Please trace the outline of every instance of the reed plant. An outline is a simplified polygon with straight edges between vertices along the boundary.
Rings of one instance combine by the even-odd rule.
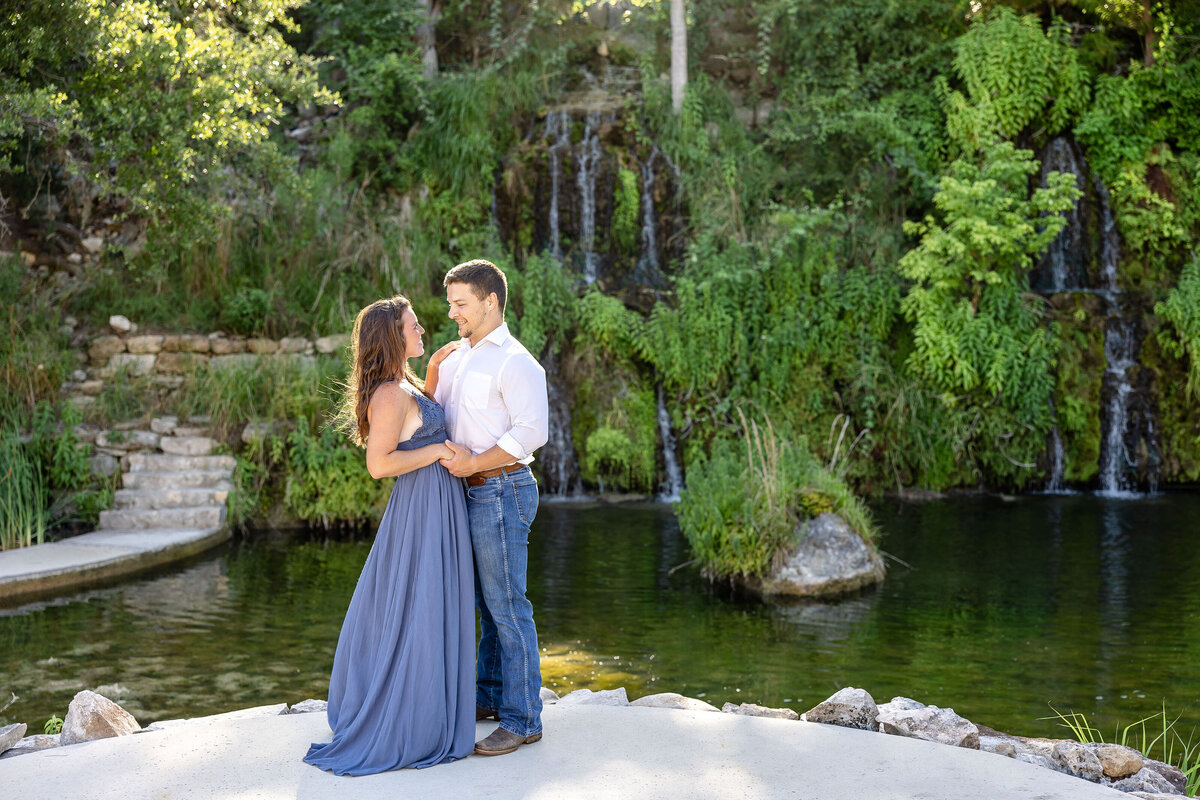
[[[25,449],[14,430],[0,430],[0,513],[0,550],[7,550],[43,543],[47,524],[47,508],[49,501],[49,493],[38,467],[26,454]]]
[[[1081,742],[1090,743],[1107,741],[1136,749],[1146,756],[1177,767],[1184,773],[1187,782],[1185,792],[1188,797],[1195,797],[1200,791],[1200,741],[1195,730],[1189,731],[1186,738],[1177,730],[1178,715],[1173,718],[1168,715],[1164,702],[1161,710],[1127,725],[1116,724],[1112,737],[1106,740],[1101,730],[1093,725],[1085,714],[1074,711],[1063,712],[1051,706],[1055,716],[1042,719],[1056,720],[1070,732],[1072,737]]]

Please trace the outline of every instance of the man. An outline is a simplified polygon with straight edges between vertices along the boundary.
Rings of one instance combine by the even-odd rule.
[[[464,478],[475,563],[476,604],[480,615],[481,636],[477,656],[477,720],[495,718],[501,723],[495,732],[476,744],[475,753],[490,756],[513,752],[520,746],[542,738],[539,651],[531,604],[526,597],[528,535],[539,501],[537,482],[528,468],[533,452],[547,441],[548,404],[544,368],[510,333],[504,319],[508,287],[503,272],[488,260],[473,260],[454,267],[444,276],[450,318],[457,323],[460,340],[444,357],[431,359],[436,400],[444,407],[454,458],[441,461],[452,474]]]

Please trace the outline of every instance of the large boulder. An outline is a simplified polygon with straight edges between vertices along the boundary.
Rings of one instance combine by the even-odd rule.
[[[872,731],[877,730],[877,721],[878,707],[870,694],[863,689],[848,687],[842,689],[801,716],[806,721]]]
[[[21,739],[11,748],[0,754],[0,760],[60,746],[60,734],[35,734]]]
[[[631,702],[631,706],[662,708],[702,711],[719,711],[716,707],[704,701],[694,698],[687,697],[677,693],[667,692],[644,696]]]
[[[798,525],[797,542],[755,587],[765,596],[819,597],[848,593],[882,580],[885,572],[883,561],[876,551],[840,517],[831,513],[825,513]]]
[[[932,705],[914,709],[888,710],[880,709],[878,716],[880,732],[971,749],[979,749],[979,730],[973,723],[958,715],[950,708],[940,708]]]
[[[92,691],[85,690],[76,694],[70,704],[62,726],[60,743],[64,745],[130,734],[139,731],[141,727],[133,716],[109,699]]]
[[[1177,796],[1181,794],[1169,780],[1154,770],[1144,766],[1141,770],[1112,784],[1113,788],[1127,792],[1142,792],[1173,795]]]
[[[1096,755],[1101,765],[1104,776],[1113,779],[1119,779],[1127,777],[1136,773],[1146,765],[1146,759],[1138,750],[1122,745],[1105,743],[1085,744],[1085,746]]]

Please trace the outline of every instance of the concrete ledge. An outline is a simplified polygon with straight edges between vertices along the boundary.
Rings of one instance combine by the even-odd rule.
[[[989,753],[819,724],[716,713],[652,708],[549,705],[543,715],[545,739],[503,757],[474,757],[422,770],[406,770],[342,779],[301,762],[310,742],[328,741],[330,733],[324,713],[248,718],[199,718],[160,730],[33,753],[0,762],[0,784],[17,787],[28,797],[77,797],[84,786],[88,800],[127,800],[131,798],[242,798],[342,800],[347,797],[392,798],[492,798],[496,800],[703,800],[796,798],[806,800],[876,800],[904,798],[935,800],[1118,800],[1128,795],[1086,781]],[[491,732],[496,723],[476,725],[477,739]]]
[[[124,531],[104,530],[82,535],[63,541],[0,552],[0,604],[28,600],[129,576],[193,556],[227,541],[231,535],[229,526],[198,529],[151,529]]]

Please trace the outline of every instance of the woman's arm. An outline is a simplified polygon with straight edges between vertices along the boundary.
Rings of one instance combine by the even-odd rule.
[[[428,363],[425,381],[425,390],[430,397],[435,396],[438,383],[440,365],[446,357],[459,348],[462,340],[454,340],[444,345],[432,354]]]
[[[401,451],[395,449],[410,414],[420,414],[417,402],[410,394],[395,383],[388,383],[376,390],[370,402],[368,417],[370,425],[366,450],[366,465],[372,478],[395,477],[416,470],[452,455],[452,451],[443,444],[434,444],[413,450]]]

